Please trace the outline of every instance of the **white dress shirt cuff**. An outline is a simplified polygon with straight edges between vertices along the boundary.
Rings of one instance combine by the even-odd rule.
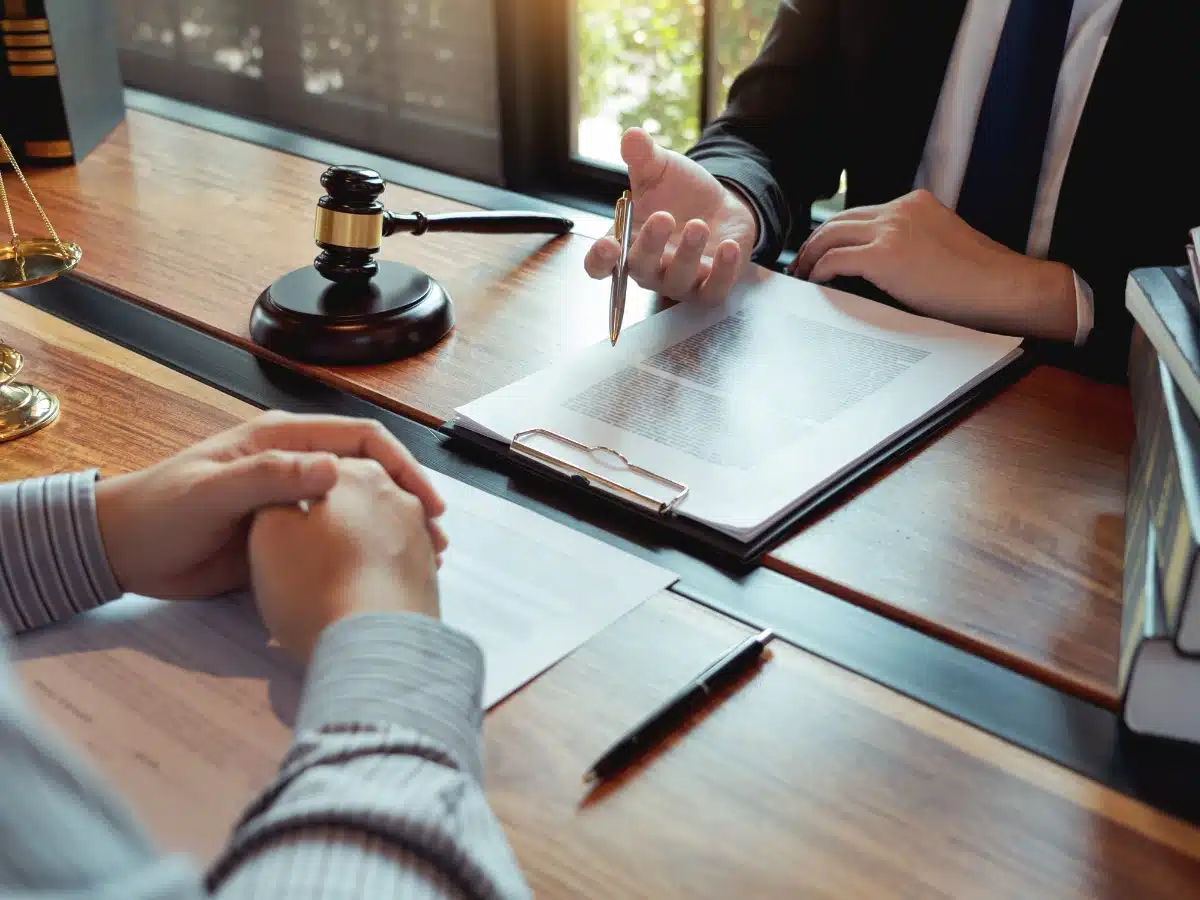
[[[1092,289],[1078,274],[1073,272],[1076,297],[1077,324],[1074,345],[1078,348],[1086,343],[1094,324],[1094,298]]]

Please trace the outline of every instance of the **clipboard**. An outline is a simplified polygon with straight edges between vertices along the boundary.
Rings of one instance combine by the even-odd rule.
[[[483,456],[518,475],[566,488],[552,502],[569,511],[571,503],[587,503],[624,522],[636,523],[656,539],[726,569],[745,570],[757,565],[761,557],[835,502],[867,476],[906,453],[927,442],[967,412],[1019,380],[1037,364],[1036,355],[1027,344],[1019,356],[931,416],[895,436],[856,467],[834,479],[768,529],[746,541],[677,513],[677,508],[690,492],[689,486],[664,474],[647,470],[609,448],[589,446],[547,429],[536,428],[518,433],[511,441],[497,440],[449,421],[440,426],[448,449],[465,455]],[[581,466],[546,445],[601,459],[615,460],[639,477],[646,488],[634,489],[606,475],[600,466]]]

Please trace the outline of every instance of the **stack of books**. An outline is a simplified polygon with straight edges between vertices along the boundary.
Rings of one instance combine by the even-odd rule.
[[[1200,415],[1200,228],[1193,231],[1188,249],[1189,266],[1137,269],[1129,275],[1125,303],[1136,321],[1130,359],[1130,385],[1135,417],[1135,440],[1131,456],[1125,530],[1123,604],[1119,672],[1122,722],[1133,733],[1200,743]]]

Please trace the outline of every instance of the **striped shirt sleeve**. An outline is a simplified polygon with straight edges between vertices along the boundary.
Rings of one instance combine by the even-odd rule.
[[[314,870],[335,873],[339,884],[371,882],[373,891],[344,896],[426,898],[523,898],[529,895],[513,854],[480,786],[483,658],[473,641],[434,620],[414,614],[366,614],[347,618],[325,630],[314,652],[292,746],[276,779],[240,821],[227,851],[209,873],[208,886],[220,895],[316,897],[307,884]]]
[[[0,484],[0,630],[13,634],[55,623],[119,597],[122,592],[108,563],[96,516],[94,487],[97,473],[93,470]]]
[[[309,669],[292,744],[276,775],[235,824],[229,844],[206,874],[183,858],[163,855],[95,772],[45,729],[21,698],[0,652],[0,794],[7,798],[0,808],[0,895],[60,895],[165,900],[217,897],[227,900],[262,897],[315,898],[526,898],[530,894],[501,827],[488,805],[481,783],[482,655],[471,639],[430,618],[399,613],[352,616],[328,628],[319,640]],[[37,627],[103,603],[120,594],[105,559],[94,507],[94,472],[0,485],[0,615],[13,631]]]

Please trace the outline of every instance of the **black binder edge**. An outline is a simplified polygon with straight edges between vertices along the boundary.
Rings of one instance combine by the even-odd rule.
[[[567,475],[511,452],[509,442],[494,439],[450,421],[440,427],[447,449],[477,460],[481,456],[512,467],[513,471],[553,485],[566,486],[578,503],[585,497],[602,505],[611,516],[632,516],[639,522],[651,524],[655,538],[727,570],[745,570],[755,566],[767,552],[815,516],[831,508],[866,477],[918,447],[924,446],[955,422],[1020,379],[1036,365],[1038,355],[1025,346],[1017,357],[935,413],[878,448],[867,460],[837,478],[765,532],[750,541],[742,541],[716,529],[676,514],[661,515],[620,499],[603,490],[584,488],[577,476]]]

